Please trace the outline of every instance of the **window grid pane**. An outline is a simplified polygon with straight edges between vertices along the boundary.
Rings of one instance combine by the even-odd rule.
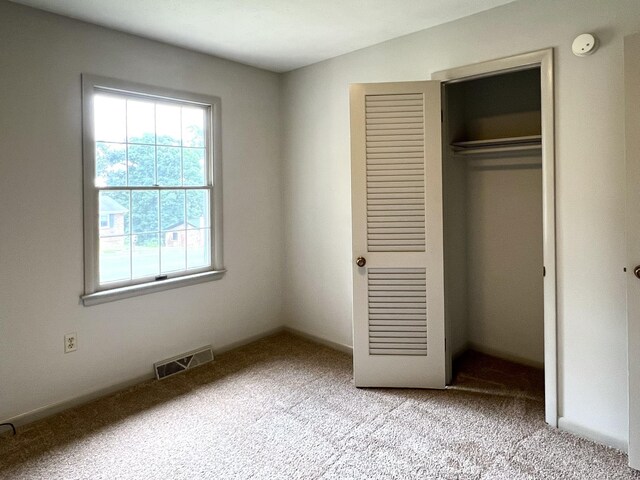
[[[107,142],[97,141],[95,144],[95,164],[96,172],[95,185],[100,187],[105,186],[127,186],[127,159],[126,144],[117,142]]]
[[[132,279],[137,279],[149,277],[154,277],[159,275],[160,267],[160,256],[159,237],[158,233],[148,233],[134,236],[132,243]]]
[[[210,230],[206,228],[201,229],[187,230],[187,269],[195,269],[205,267],[210,264],[210,250],[208,246],[210,239]]]
[[[123,281],[131,281],[130,248],[130,235],[117,236],[101,237],[99,241],[100,243],[99,249],[100,265],[99,275],[101,284]]]

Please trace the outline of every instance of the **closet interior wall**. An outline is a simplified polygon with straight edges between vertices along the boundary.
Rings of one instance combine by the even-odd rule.
[[[526,364],[542,366],[544,361],[542,185],[541,151],[533,143],[539,142],[541,126],[540,70],[536,68],[443,85],[444,122],[443,129],[443,170],[445,258],[445,297],[448,353],[454,358],[469,348]],[[472,152],[455,152],[451,145],[457,142],[527,137],[522,145],[496,153],[496,146],[489,146]]]

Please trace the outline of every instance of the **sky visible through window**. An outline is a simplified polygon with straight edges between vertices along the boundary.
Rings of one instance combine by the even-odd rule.
[[[99,284],[131,281],[210,266],[209,191],[207,185],[205,127],[206,107],[150,100],[137,97],[107,93],[97,93],[94,97],[95,151],[95,184],[99,189],[99,216],[109,215],[110,221],[107,227],[100,228],[99,269]]]

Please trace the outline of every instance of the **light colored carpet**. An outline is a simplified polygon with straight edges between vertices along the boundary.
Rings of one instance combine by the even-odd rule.
[[[442,391],[382,389],[356,389],[351,382],[351,357],[284,333],[219,356],[215,363],[160,382],[152,381],[22,428],[16,437],[0,436],[0,477],[10,479],[297,479],[362,479],[366,478],[429,479],[640,479],[640,475],[627,468],[625,454],[547,427],[544,423],[540,378],[481,356],[464,359],[457,377],[458,388]]]

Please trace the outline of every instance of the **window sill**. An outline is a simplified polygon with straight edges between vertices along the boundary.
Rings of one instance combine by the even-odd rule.
[[[117,288],[83,295],[80,298],[84,306],[91,306],[147,294],[197,284],[219,279],[224,276],[226,269],[219,270],[200,273],[143,284]]]

